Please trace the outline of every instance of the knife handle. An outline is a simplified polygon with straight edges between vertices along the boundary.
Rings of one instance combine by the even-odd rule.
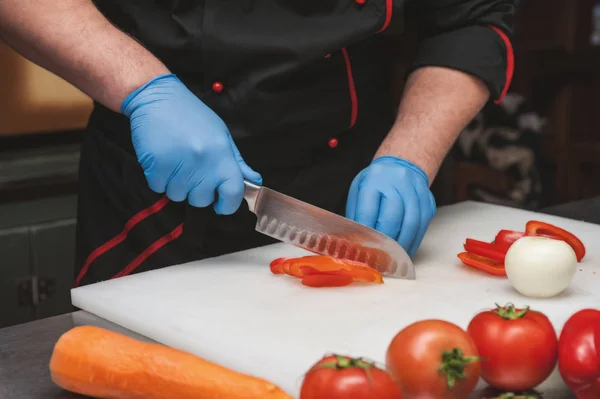
[[[261,187],[248,181],[244,180],[245,191],[244,192],[244,199],[247,201],[249,209],[251,212],[255,213],[255,207],[261,188]]]

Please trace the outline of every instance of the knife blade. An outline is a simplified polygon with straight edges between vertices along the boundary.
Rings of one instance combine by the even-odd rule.
[[[326,255],[365,263],[377,270],[385,276],[411,280],[416,278],[414,266],[411,259],[403,247],[390,237],[373,229],[336,214],[265,187],[244,180],[245,190],[244,197],[251,211],[257,216],[256,231],[276,239],[321,255]]]

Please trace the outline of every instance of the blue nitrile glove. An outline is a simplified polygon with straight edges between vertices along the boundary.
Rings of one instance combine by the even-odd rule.
[[[243,199],[244,189],[243,178],[260,185],[263,179],[245,163],[231,137],[227,127],[222,119],[201,101],[173,74],[167,74],[155,78],[129,95],[121,104],[121,111],[130,118],[132,140],[139,162],[143,169],[150,188],[157,193],[165,193],[172,201],[181,202],[187,198],[191,206],[206,207],[214,203],[215,212],[219,214],[232,214],[238,209]]]
[[[356,176],[350,187],[346,210],[346,217],[375,229],[395,239],[407,252],[412,258],[415,254],[436,211],[436,205],[434,197],[429,188],[429,181],[427,176],[421,168],[403,159],[391,156],[383,156],[376,159]]]

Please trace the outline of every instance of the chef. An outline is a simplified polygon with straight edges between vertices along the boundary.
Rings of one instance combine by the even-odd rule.
[[[0,2],[0,39],[28,58],[72,83],[95,100],[81,149],[77,237],[77,272],[75,286],[268,244],[274,241],[254,231],[255,218],[243,201],[244,179],[276,190],[343,215],[390,235],[414,257],[437,207],[430,188],[441,163],[460,132],[488,101],[500,102],[509,87],[513,69],[512,34],[515,0],[153,0],[4,0]],[[417,53],[412,61],[399,109],[394,109],[390,68],[400,49],[388,46],[384,35],[392,23],[416,26],[419,34]]]

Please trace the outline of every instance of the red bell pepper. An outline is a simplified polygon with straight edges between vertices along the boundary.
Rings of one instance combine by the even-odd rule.
[[[502,262],[498,262],[491,259],[480,256],[467,252],[463,252],[458,254],[458,258],[466,265],[473,268],[481,270],[489,274],[500,276],[506,276],[506,271],[504,266]]]
[[[572,315],[565,324],[559,338],[559,356],[558,367],[562,378],[566,384],[573,392],[577,399],[600,399],[600,311],[593,309],[584,309]]]
[[[270,263],[270,268],[272,273],[275,274],[284,274],[283,267],[282,269],[283,263],[289,258],[277,258]]]
[[[524,237],[527,233],[523,232],[509,230],[500,230],[496,236],[494,240],[494,244],[502,245],[510,247],[514,242],[520,238]]]
[[[586,251],[584,244],[573,234],[561,228],[544,222],[532,220],[526,223],[526,233],[530,234],[550,236],[550,237],[563,240],[572,247],[576,255],[578,261],[581,261],[585,255]]]
[[[321,274],[311,274],[303,277],[301,281],[303,285],[311,287],[340,287],[350,285],[354,281],[351,276],[343,275]]]
[[[339,286],[346,285],[349,277],[351,282],[366,282],[382,284],[383,280],[381,273],[366,264],[359,262],[333,258],[335,257],[320,255],[311,255],[307,256],[294,258],[279,258],[272,261],[270,265],[272,274],[284,274],[303,279],[303,284],[311,286]],[[326,276],[321,279],[313,276]]]
[[[464,246],[465,251],[469,252],[469,253],[483,257],[488,258],[497,262],[503,263],[508,249],[510,245],[506,245],[502,244],[485,242],[468,238]]]
[[[560,239],[560,237],[553,236],[545,234],[537,233],[531,233],[523,232],[508,230],[500,230],[498,234],[497,234],[495,238],[494,243],[510,247],[515,241],[523,237],[528,236],[539,236],[556,239]]]
[[[565,230],[547,223],[536,221],[529,221],[526,225],[525,232],[509,230],[500,230],[492,243],[482,241],[468,238],[464,245],[464,252],[457,255],[465,265],[482,270],[490,274],[501,276],[506,276],[506,272],[504,266],[505,257],[507,252],[513,243],[519,239],[526,236],[541,236],[566,241],[574,250],[579,262],[585,256],[585,248],[583,244],[577,237]]]

